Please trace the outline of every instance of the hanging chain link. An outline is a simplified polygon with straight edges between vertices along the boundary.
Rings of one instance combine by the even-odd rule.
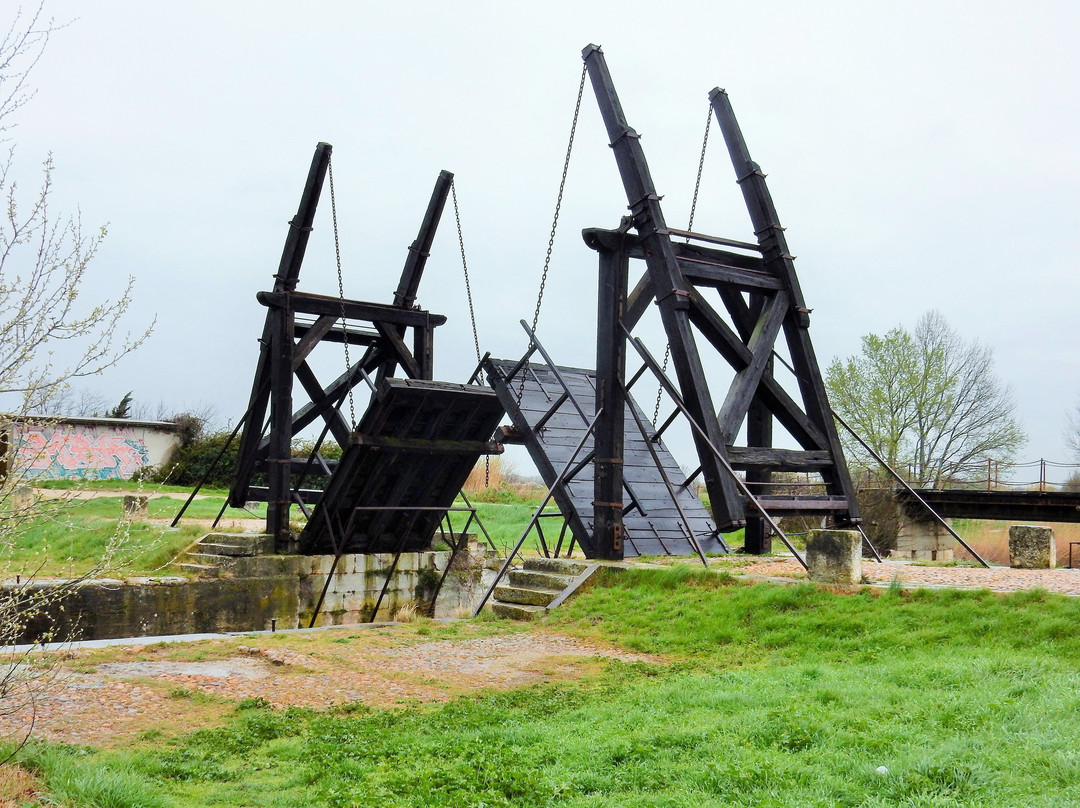
[[[478,364],[481,360],[477,327],[470,281],[463,239],[463,233],[456,190],[456,179],[451,181],[451,192],[462,264],[466,291],[476,355]],[[488,488],[490,484],[490,455],[484,455],[484,488]]]
[[[713,111],[710,103],[707,115],[706,123],[701,151],[699,159],[692,203],[687,230],[692,231],[695,216],[703,170],[710,130],[711,122],[713,115]]]
[[[656,427],[660,410],[663,391],[663,386],[659,384],[656,400],[653,418],[652,419],[652,425]],[[666,347],[662,368],[662,373],[666,373],[670,357],[671,349],[670,342]]]
[[[538,322],[547,280],[550,264],[561,208],[571,155],[575,137],[581,106],[584,85],[587,73],[587,66],[583,66],[579,84],[571,128],[556,203],[537,300],[532,322],[532,331],[535,332]]]
[[[481,361],[477,327],[470,281],[463,239],[463,234],[456,191],[456,179],[451,181],[451,191],[458,238],[468,304],[477,361]]]
[[[555,207],[536,304],[531,325],[531,331],[535,333],[538,323],[547,281],[555,238],[558,224],[572,150],[579,118],[584,86],[587,73],[587,65],[583,65],[576,98],[574,110]],[[523,398],[526,374],[522,371],[518,394],[519,402]]]
[[[331,204],[339,297],[341,308],[341,317],[346,377],[350,372],[352,366],[350,356],[343,284],[343,277],[340,250],[339,233],[333,172],[331,159],[328,163],[328,174],[330,189]],[[351,429],[356,429],[355,407],[352,387],[351,383],[348,387],[348,397]]]
[[[703,170],[713,113],[710,103],[708,110],[702,146],[700,154],[687,230],[692,231],[698,200]],[[654,427],[656,426],[659,414],[663,392],[663,388],[661,384],[658,388],[654,413],[652,421]],[[662,370],[666,373],[670,357],[671,347],[669,342],[666,347]]]

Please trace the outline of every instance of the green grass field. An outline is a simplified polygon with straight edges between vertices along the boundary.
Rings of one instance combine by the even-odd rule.
[[[1080,601],[1036,592],[1004,597],[985,592],[934,591],[838,594],[810,586],[750,585],[683,567],[608,575],[546,621],[551,628],[662,657],[664,664],[610,662],[601,675],[575,683],[555,683],[456,699],[442,706],[373,710],[357,704],[328,712],[268,709],[253,701],[240,705],[226,726],[163,741],[153,733],[135,747],[105,750],[32,747],[21,756],[62,804],[74,806],[767,806],[1080,806]],[[453,628],[430,625],[430,638]]]
[[[123,495],[110,493],[132,489],[131,481],[103,481],[74,485],[66,481],[48,481],[42,488],[95,493],[94,499],[40,500],[39,515],[11,527],[11,541],[0,547],[0,562],[8,575],[78,576],[96,568],[111,545],[117,547],[116,556],[103,572],[109,574],[137,575],[158,572],[170,559],[209,530],[209,526],[197,524],[191,520],[213,520],[227,500],[225,491],[208,491],[190,504],[177,528],[139,520],[121,522]],[[504,553],[516,543],[539,502],[474,502],[478,515],[493,543]],[[171,497],[150,498],[147,514],[151,520],[171,520],[177,514],[185,500]],[[223,519],[265,519],[265,504],[248,509],[225,509]],[[190,489],[167,486],[147,485],[139,487],[140,493],[190,493]],[[544,519],[545,532],[554,548],[561,519]],[[457,512],[450,516],[457,531],[467,522],[467,513]],[[540,544],[533,533],[526,544],[526,552],[535,551]],[[485,540],[475,520],[469,530]],[[303,515],[294,510],[294,524],[303,525]],[[6,514],[0,511],[0,523]]]

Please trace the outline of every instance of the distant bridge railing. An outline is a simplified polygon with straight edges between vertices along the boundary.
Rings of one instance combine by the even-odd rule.
[[[1057,491],[1080,490],[1080,463],[1066,463],[1040,459],[1026,462],[1010,462],[987,460],[980,477],[973,473],[965,479],[955,479],[919,481],[913,467],[909,465],[907,469],[907,479],[918,488],[934,488],[946,490],[1025,491],[1051,492]],[[1056,481],[1051,479],[1064,477],[1066,481]]]

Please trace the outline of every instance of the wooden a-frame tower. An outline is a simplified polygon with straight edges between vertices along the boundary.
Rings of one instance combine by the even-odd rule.
[[[237,428],[242,430],[229,497],[233,508],[258,499],[267,501],[267,532],[274,536],[276,552],[334,553],[338,558],[344,552],[399,552],[425,548],[479,456],[502,451],[490,438],[503,412],[494,394],[478,388],[433,380],[434,329],[447,319],[414,306],[420,281],[453,179],[447,170],[439,174],[416,240],[412,243],[391,305],[297,291],[298,280],[322,187],[330,167],[331,145],[321,142],[316,148],[296,215],[292,220],[272,291],[256,295],[267,311],[248,409]],[[324,388],[307,361],[320,343],[335,343],[358,349],[358,358],[346,357],[346,370]],[[357,424],[349,424],[341,409],[354,387],[366,383],[371,389],[371,403]],[[321,418],[324,427],[308,460],[292,458],[291,439]],[[289,530],[291,506],[315,506],[297,543]],[[329,433],[344,450],[339,464],[322,460],[318,448]],[[303,480],[316,476],[327,477],[323,490],[304,489]],[[298,381],[309,402],[294,410],[294,386]],[[266,473],[266,487],[251,484],[257,471]],[[399,368],[405,378],[393,378]]]
[[[596,555],[609,558],[622,558],[622,449],[624,413],[626,346],[628,338],[658,376],[661,370],[632,332],[651,303],[656,303],[670,347],[677,388],[668,389],[682,413],[696,425],[693,433],[700,467],[683,485],[702,474],[719,531],[730,531],[745,524],[747,550],[765,553],[769,548],[769,530],[727,469],[743,470],[758,502],[770,515],[822,515],[841,526],[859,523],[855,496],[809,333],[810,320],[786,238],[760,167],[752,161],[725,91],[716,88],[709,94],[712,109],[723,135],[752,222],[756,244],[669,228],[636,131],[628,125],[600,47],[590,44],[582,53],[608,134],[631,212],[617,230],[585,230],[584,239],[600,256],[600,296],[598,312],[597,409],[602,412],[596,426],[595,517]],[[768,487],[773,473],[780,471],[820,473],[824,494],[777,494]],[[717,407],[703,366],[701,350],[714,350],[736,373]],[[782,337],[798,387],[797,395],[789,394],[774,376],[775,347]],[[797,450],[774,447],[773,422],[780,424],[800,446]],[[646,269],[631,289],[628,282],[630,259],[644,259]],[[745,424],[746,445],[735,445]]]

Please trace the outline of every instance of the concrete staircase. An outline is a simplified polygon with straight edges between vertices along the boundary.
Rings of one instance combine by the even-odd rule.
[[[178,556],[174,563],[181,569],[202,577],[215,577],[239,558],[246,558],[258,556],[273,552],[273,537],[267,534],[227,533],[209,533],[190,546]]]
[[[539,557],[526,559],[522,569],[510,571],[507,582],[496,586],[490,605],[491,610],[500,617],[522,620],[532,620],[558,605],[582,584],[600,566],[591,562]]]

